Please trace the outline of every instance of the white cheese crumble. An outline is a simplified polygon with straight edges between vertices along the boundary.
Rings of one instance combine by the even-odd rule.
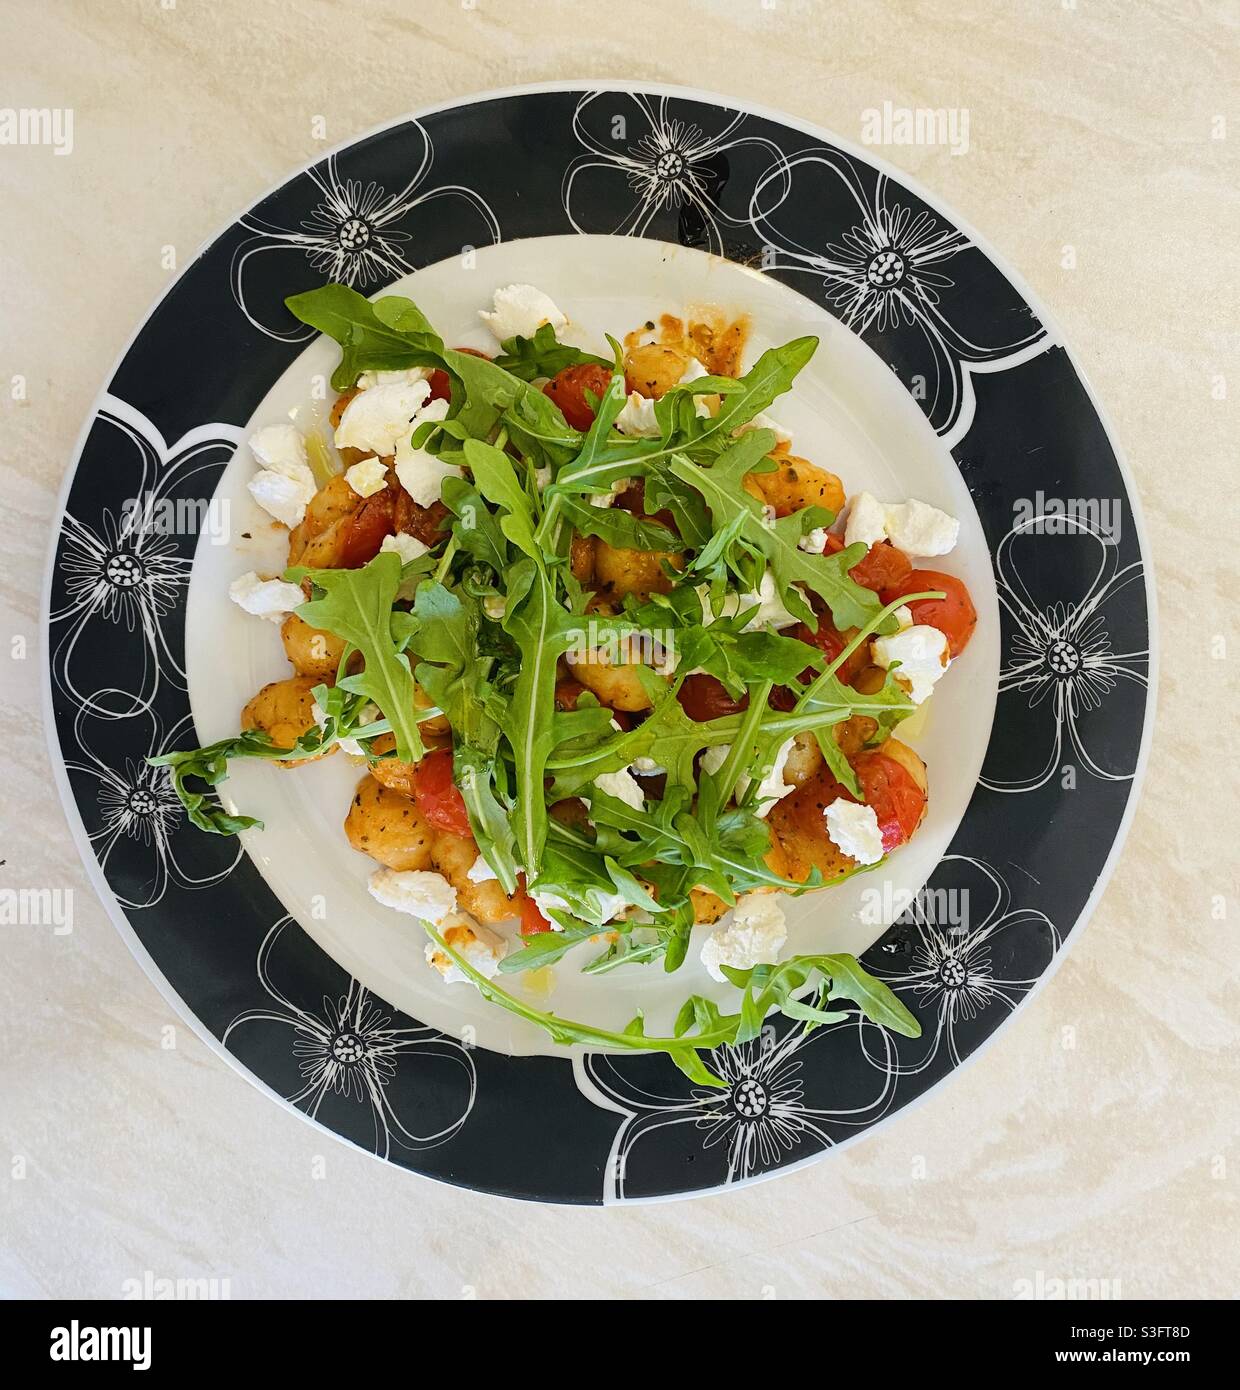
[[[659,764],[653,759],[645,755],[641,755],[636,758],[631,766],[633,773],[639,776],[651,776],[666,773],[666,768]]]
[[[801,537],[798,543],[798,548],[808,553],[815,554],[821,554],[825,552],[827,546],[828,532],[826,528],[816,527]]]
[[[497,875],[480,852],[467,872],[467,877],[472,883],[479,884],[484,882],[497,880]]]
[[[456,908],[457,891],[442,874],[433,871],[415,870],[399,871],[384,867],[371,875],[368,886],[370,894],[383,905],[438,925]]]
[[[929,697],[937,680],[941,678],[949,663],[947,637],[939,629],[923,624],[913,624],[890,636],[874,638],[870,646],[875,664],[886,669],[899,662],[895,678],[910,687],[910,697],[914,704],[921,704]]]
[[[743,433],[749,430],[761,428],[770,430],[776,435],[777,443],[792,444],[792,434],[777,421],[765,413],[760,412],[736,432]]]
[[[337,740],[337,744],[344,753],[357,757],[366,756],[366,751],[357,739],[350,737],[342,737]],[[368,703],[361,709],[359,727],[370,724],[382,718],[381,711],[372,703]],[[315,699],[312,703],[311,713],[315,723],[321,730],[327,722],[327,714]]]
[[[716,614],[711,607],[709,586],[699,586],[698,591],[705,618],[710,622],[719,617],[730,617],[757,604],[757,611],[752,613],[745,627],[744,631],[756,631],[770,626],[778,629],[796,624],[799,620],[788,611],[778,593],[773,574],[768,570],[764,574],[757,591],[739,595],[732,593],[725,595],[721,608]]]
[[[720,967],[725,966],[738,970],[748,970],[759,964],[775,964],[787,939],[787,929],[783,909],[774,894],[755,892],[740,897],[731,912],[702,944],[701,959],[711,977],[722,982],[726,980]]]
[[[567,325],[568,319],[549,296],[530,284],[512,284],[494,291],[492,311],[479,311],[479,315],[500,344],[516,336],[532,338],[543,324],[549,323],[558,336]]]
[[[849,801],[840,797],[825,807],[824,816],[828,837],[845,854],[861,865],[870,865],[878,862],[883,856],[882,836],[873,806]]]
[[[416,367],[392,370],[363,371],[358,377],[357,386],[359,390],[366,390],[378,386],[409,384],[430,379],[428,368]]]
[[[250,437],[248,446],[261,468],[246,484],[256,503],[276,519],[291,529],[299,525],[304,516],[306,507],[318,490],[312,470],[309,465],[303,436],[291,423],[263,427]]]
[[[399,532],[384,537],[380,547],[380,553],[387,552],[396,553],[400,558],[402,566],[410,563],[428,553],[428,547],[416,537],[406,532]]]
[[[627,477],[614,480],[608,493],[591,494],[589,498],[590,505],[600,508],[607,508],[613,506],[620,495],[631,486],[634,479]]]
[[[419,379],[374,386],[355,395],[345,407],[333,437],[338,448],[351,448],[389,458],[396,452],[398,441],[407,440],[414,427],[415,419],[427,404],[431,388],[426,380]],[[447,402],[434,402],[446,406]]]
[[[422,447],[415,448],[411,443],[412,429],[397,441],[395,452],[395,470],[400,484],[416,504],[422,507],[428,507],[440,499],[443,481],[447,478],[463,476],[460,467],[445,462]],[[413,422],[414,429],[428,421],[441,421],[446,417],[449,406],[448,401],[436,400],[428,404],[418,414]]]
[[[593,779],[593,785],[606,794],[611,796],[640,811],[644,809],[645,799],[642,789],[629,770],[623,769],[619,771],[601,774]]]
[[[229,597],[247,613],[267,619],[273,622],[282,622],[285,617],[306,600],[300,586],[276,579],[262,580],[253,570],[233,579],[229,589]]]
[[[847,545],[862,542],[869,546],[887,540],[911,557],[930,557],[945,554],[954,548],[959,535],[959,520],[917,499],[897,504],[884,503],[863,490],[850,500],[844,536]]]
[[[662,433],[655,414],[655,401],[636,392],[631,392],[614,422],[614,427],[628,437],[659,437]]]
[[[387,485],[387,468],[378,458],[368,458],[349,467],[344,474],[347,484],[360,497],[367,498],[385,489]]]
[[[445,943],[465,959],[470,966],[489,979],[494,978],[508,949],[505,939],[481,924],[467,918],[462,914],[456,914],[441,926],[440,933]],[[446,984],[474,983],[452,958],[433,941],[427,941],[424,954],[429,964],[438,971]]]

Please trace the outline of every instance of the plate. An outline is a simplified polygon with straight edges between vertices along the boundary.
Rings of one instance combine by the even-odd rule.
[[[184,272],[141,325],[85,425],[51,559],[47,598],[50,723],[62,795],[92,877],[121,932],[162,990],[218,1052],[284,1103],[348,1141],[430,1177],[510,1196],[581,1203],[675,1197],[756,1180],[807,1162],[894,1115],[964,1063],[1048,974],[1103,887],[1126,829],[1147,743],[1153,615],[1134,496],[1095,400],[1046,316],[979,238],[905,179],[832,135],[775,114],[678,88],[599,89],[573,84],[496,93],[395,123],[327,156],[238,217]],[[932,770],[931,819],[889,871],[796,903],[791,944],[857,951],[921,1019],[921,1038],[899,1038],[857,1016],[807,1035],[782,1018],[753,1043],[711,1054],[726,1089],[704,1092],[660,1055],[549,1053],[544,1039],[461,988],[444,988],[422,961],[421,937],[363,893],[366,866],[338,829],[356,771],[337,758],[286,777],[268,768],[238,767],[226,790],[270,827],[233,841],[199,834],[146,756],[225,735],[256,686],[288,671],[273,633],[226,602],[228,579],[281,561],[245,490],[250,425],[323,415],[335,352],[287,314],[284,297],[329,280],[414,296],[452,341],[485,345],[473,315],[499,284],[530,280],[553,295],[585,335],[626,331],[654,312],[698,302],[750,311],[754,347],[813,331],[823,344],[779,414],[809,458],[884,496],[920,496],[962,518],[962,543],[945,566],[968,580],[980,613],[978,634],[913,739]],[[551,1008],[608,1025],[631,1018],[639,996],[653,1024],[708,978],[695,963],[673,978],[637,970],[598,979],[558,971]]]

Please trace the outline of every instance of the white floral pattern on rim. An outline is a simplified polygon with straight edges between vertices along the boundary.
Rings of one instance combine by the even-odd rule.
[[[644,236],[659,213],[669,210],[691,209],[701,221],[707,248],[718,255],[724,252],[723,226],[741,227],[747,224],[723,211],[712,186],[716,179],[711,163],[735,148],[754,147],[781,161],[784,156],[773,142],[755,134],[738,132],[746,118],[743,112],[726,113],[723,128],[712,134],[674,114],[679,105],[673,98],[642,93],[592,92],[582,96],[573,114],[573,134],[589,152],[574,159],[564,172],[561,196],[565,212],[577,233],[604,231],[616,235]],[[573,211],[576,188],[581,177],[592,170],[618,178],[628,184],[627,211],[613,227],[584,227],[581,213]],[[588,118],[596,113],[595,104],[606,99],[632,104],[642,133],[630,138],[627,115],[617,110],[612,117],[613,138],[610,144],[589,127]]]
[[[574,1054],[574,1074],[579,1089],[592,1103],[623,1114],[605,1170],[604,1203],[624,1202],[630,1168],[646,1149],[656,1148],[659,1134],[671,1128],[692,1125],[705,1155],[722,1145],[728,1186],[778,1167],[800,1148],[799,1158],[810,1157],[835,1143],[828,1126],[870,1125],[885,1112],[895,1092],[889,1076],[875,1095],[858,1107],[822,1107],[806,1098],[803,1067],[806,1049],[841,1030],[874,1029],[892,1052],[889,1034],[850,1011],[850,1020],[809,1031],[794,1023],[780,1030],[768,1023],[759,1039],[715,1049],[705,1056],[707,1064],[726,1083],[723,1089],[698,1086],[678,1072],[663,1079],[667,1092],[648,1091],[636,1077],[643,1061],[605,1053]]]
[[[252,212],[244,215],[238,224],[251,234],[233,253],[230,275],[233,298],[250,323],[270,338],[291,342],[307,341],[317,331],[301,323],[278,327],[263,321],[263,311],[247,303],[247,266],[254,256],[282,250],[301,254],[326,278],[364,291],[390,282],[416,269],[408,254],[414,235],[399,225],[412,214],[440,199],[455,198],[469,204],[478,215],[480,227],[495,244],[501,239],[499,224],[489,204],[477,192],[458,183],[422,189],[433,162],[434,150],[428,135],[417,121],[407,123],[420,141],[422,149],[413,173],[401,189],[391,195],[379,183],[342,176],[336,154],[304,173],[319,197],[296,228],[273,225]]]
[[[475,1064],[467,1045],[423,1025],[393,1026],[393,1010],[350,977],[343,995],[323,998],[319,1014],[298,1006],[281,989],[274,979],[273,957],[287,930],[301,931],[288,915],[277,921],[263,938],[257,957],[258,982],[277,1007],[249,1009],[237,1015],[226,1028],[220,1041],[236,1052],[235,1031],[266,1023],[291,1032],[291,1048],[303,1083],[284,1098],[314,1120],[325,1101],[332,1095],[369,1107],[376,1155],[388,1159],[393,1143],[407,1150],[429,1149],[450,1140],[464,1125],[475,1103],[477,1082]],[[415,1133],[397,1113],[390,1092],[402,1057],[412,1054],[449,1060],[465,1079],[460,1106],[428,1133]]]
[[[143,413],[113,395],[104,396],[97,420],[119,431],[129,451],[133,505],[117,513],[103,507],[95,527],[66,511],[63,522],[63,549],[58,560],[66,601],[49,615],[52,627],[63,626],[51,658],[54,683],[77,705],[114,717],[127,717],[148,710],[163,680],[185,690],[184,660],[175,653],[162,626],[165,616],[184,605],[193,558],[160,524],[162,507],[184,489],[189,496],[195,486],[209,498],[212,489],[192,483],[204,471],[221,469],[241,442],[241,430],[218,422],[194,428],[170,446]],[[113,706],[105,709],[95,704],[102,692],[88,693],[80,681],[98,676],[92,662],[79,675],[75,660],[82,635],[97,620],[109,623],[141,637],[141,666],[134,671],[136,689],[107,691]]]
[[[783,157],[759,178],[750,201],[750,222],[767,248],[763,268],[811,276],[821,284],[825,302],[837,308],[845,325],[863,337],[871,332],[888,337],[917,334],[928,351],[925,410],[932,426],[952,444],[965,434],[972,418],[973,400],[966,378],[972,370],[995,370],[1013,366],[1052,345],[1046,330],[1029,313],[1030,330],[1012,340],[990,346],[974,342],[944,314],[941,294],[956,284],[944,270],[957,255],[974,247],[966,236],[927,210],[914,211],[883,173],[875,173],[872,192],[856,163],[837,149],[818,148]],[[855,205],[857,221],[837,232],[824,228],[822,246],[805,246],[780,227],[778,213],[798,187],[797,172],[826,175],[845,189]]]
[[[186,869],[177,856],[177,837],[184,831],[197,847],[199,832],[186,823],[186,815],[170,784],[168,768],[148,766],[145,758],[173,751],[193,728],[192,716],[188,712],[165,733],[162,719],[154,709],[144,709],[131,721],[119,721],[103,712],[97,698],[79,706],[74,722],[74,739],[81,756],[65,758],[67,772],[94,783],[94,800],[98,824],[85,827],[101,869],[108,875],[110,860],[133,854],[135,867],[149,856],[150,876],[142,892],[124,894],[117,864],[112,864],[109,880],[120,904],[132,909],[147,909],[161,902],[170,885],[186,890],[207,888],[222,881],[237,866],[244,852],[239,842],[231,862],[198,876]],[[86,727],[94,719],[108,730],[109,754],[107,760],[95,752]],[[121,694],[114,691],[99,691],[98,696]]]
[[[1106,781],[1130,781],[1136,769],[1119,773],[1105,768],[1087,751],[1082,724],[1085,716],[1097,710],[1121,679],[1146,687],[1149,651],[1114,652],[1102,609],[1127,585],[1142,576],[1140,561],[1119,568],[1118,547],[1090,520],[1058,515],[1025,519],[1006,534],[996,550],[994,564],[999,601],[1014,626],[1007,658],[1000,672],[999,697],[1025,696],[1029,710],[1045,710],[1047,757],[1040,767],[1025,776],[1002,777],[983,769],[980,784],[997,792],[1020,793],[1043,787],[1059,768],[1066,738],[1074,756],[1090,775]],[[1039,603],[1031,594],[1012,551],[1019,537],[1035,535],[1048,524],[1097,548],[1097,565],[1085,593],[1078,601]]]
[[[986,889],[993,889],[993,899],[974,921],[972,890],[968,925],[934,922],[933,896],[915,898],[904,917],[915,936],[908,965],[898,969],[887,963],[881,948],[866,955],[866,968],[897,992],[914,996],[905,1001],[915,1014],[933,1010],[933,1028],[927,1028],[924,1016],[922,1040],[900,1039],[896,1057],[872,1055],[864,1037],[861,1046],[866,1059],[890,1077],[914,1076],[928,1069],[945,1047],[952,1065],[959,1066],[972,1047],[962,1054],[957,1037],[958,1024],[971,1022],[995,1002],[1012,1012],[1046,969],[1061,944],[1060,932],[1044,912],[1031,908],[1012,908],[1009,886],[991,865],[967,855],[947,854],[942,863],[967,865]],[[1034,960],[1044,946],[1046,958],[1037,969],[1014,977],[1000,974],[993,959],[1006,933],[1023,933],[1023,959]]]

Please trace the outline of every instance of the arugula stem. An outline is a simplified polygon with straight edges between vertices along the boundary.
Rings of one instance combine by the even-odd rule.
[[[590,1044],[618,1049],[663,1052],[709,1049],[729,1041],[736,1030],[725,1017],[715,1029],[684,1038],[656,1037],[611,1031],[538,1010],[495,984],[445,941],[433,925],[423,920],[421,924],[429,937],[477,987],[485,999],[542,1028],[561,1044]],[[714,1076],[708,1084],[726,1089],[726,1082]]]

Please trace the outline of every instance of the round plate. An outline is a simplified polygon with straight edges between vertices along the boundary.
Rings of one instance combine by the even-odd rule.
[[[93,880],[137,957],[205,1039],[257,1084],[343,1138],[430,1177],[513,1196],[583,1203],[686,1195],[768,1176],[810,1160],[890,1116],[963,1064],[1052,969],[1061,946],[1101,892],[1125,831],[1147,744],[1153,612],[1134,497],[1095,401],[1045,315],[981,242],[907,180],[822,130],[685,89],[587,90],[577,84],[499,93],[399,122],[334,153],[244,213],[183,273],[142,325],[85,425],[48,577],[48,697],[62,794]],[[238,682],[263,673],[249,632],[232,639],[215,572],[240,573],[254,532],[211,546],[243,503],[235,454],[251,418],[313,400],[328,349],[286,313],[283,298],[334,278],[372,294],[408,277],[427,307],[484,304],[495,284],[525,278],[600,316],[658,294],[714,283],[714,299],[759,300],[758,327],[810,320],[823,338],[826,368],[807,381],[804,428],[818,430],[816,454],[850,484],[925,496],[962,515],[966,540],[952,564],[981,598],[979,638],[953,673],[966,725],[924,730],[939,819],[866,920],[893,923],[863,957],[922,1020],[920,1039],[896,1037],[858,1017],[807,1035],[781,1018],[754,1044],[715,1051],[710,1063],[729,1085],[705,1093],[657,1054],[539,1055],[528,1037],[488,1035],[477,1011],[412,984],[421,956],[351,900],[335,926],[320,894],[299,892],[295,865],[335,852],[333,812],[272,844],[201,835],[144,757],[226,733]],[[862,946],[859,903],[814,919]],[[509,243],[585,234],[580,243]]]

